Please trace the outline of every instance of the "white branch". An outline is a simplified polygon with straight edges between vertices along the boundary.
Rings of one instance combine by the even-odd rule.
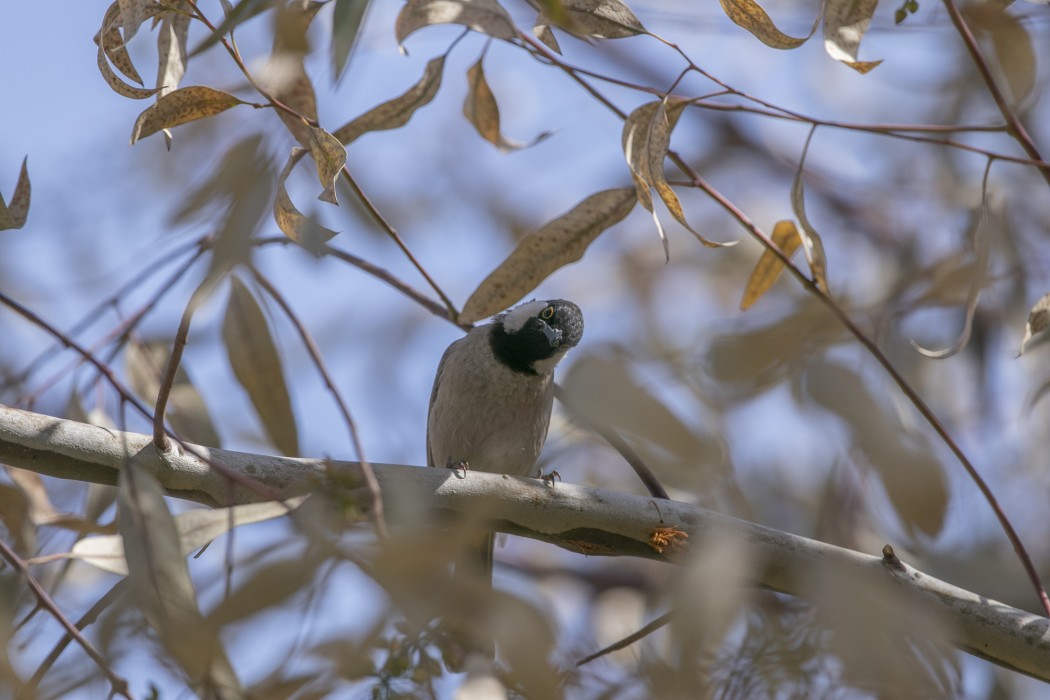
[[[815,578],[830,572],[847,580],[875,580],[890,586],[909,602],[918,603],[944,621],[949,641],[964,651],[1037,678],[1050,682],[1050,621],[935,579],[893,559],[875,557],[725,516],[687,504],[565,484],[550,487],[537,480],[474,472],[459,475],[449,470],[374,463],[390,522],[418,521],[422,515],[440,509],[489,518],[494,529],[548,542],[587,555],[638,556],[678,563],[688,561],[688,544],[726,538],[747,544],[752,561],[762,563],[752,571],[753,583],[820,603],[811,584]],[[228,479],[192,453],[180,447],[167,456],[157,452],[149,436],[116,431],[0,406],[0,462],[51,476],[81,481],[114,484],[121,469],[134,457],[136,465],[150,468],[171,495],[213,506],[264,500],[264,496],[241,485],[231,490]],[[229,472],[289,497],[325,482],[331,470],[344,470],[354,484],[361,483],[356,463],[273,457],[191,446],[193,451]],[[689,539],[657,551],[652,536],[662,528],[685,533]]]

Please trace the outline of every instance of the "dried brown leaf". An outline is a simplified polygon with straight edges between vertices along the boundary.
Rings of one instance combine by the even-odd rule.
[[[806,42],[815,30],[817,22],[806,37],[796,38],[783,33],[775,25],[763,8],[754,0],[720,0],[722,8],[731,21],[750,32],[763,43],[773,48],[782,49],[794,49]]]
[[[37,548],[37,531],[30,516],[30,503],[24,491],[16,486],[0,482],[0,521],[6,531],[5,536],[11,539],[16,550],[24,556],[32,555]]]
[[[244,102],[230,94],[207,86],[190,86],[173,91],[158,99],[157,103],[142,112],[137,119],[130,140],[132,144],[161,130],[216,115]]]
[[[298,115],[315,123],[317,118],[316,95],[309,76],[305,70],[304,61],[309,51],[307,32],[312,21],[323,4],[319,2],[295,2],[279,7],[275,20],[276,27],[271,58],[271,66],[280,66],[281,79],[272,90],[273,97],[299,114],[291,114],[282,109],[277,109],[276,113],[299,143],[305,148],[314,150],[310,124]]]
[[[562,54],[560,46],[550,26],[543,22],[541,18],[537,18],[537,22],[534,26],[533,31],[534,36],[541,42],[557,54]]]
[[[827,269],[826,258],[821,237],[809,221],[805,211],[803,176],[805,159],[815,130],[815,126],[807,138],[793,184],[791,194],[791,203],[801,227],[798,231],[813,280],[819,289],[830,295],[827,279]]]
[[[417,110],[431,102],[440,88],[446,56],[442,55],[429,61],[421,79],[403,94],[377,106],[340,127],[332,134],[344,145],[348,145],[364,134],[373,131],[395,129],[407,124]]]
[[[263,312],[247,287],[236,277],[232,277],[230,296],[224,319],[222,333],[228,356],[235,376],[247,393],[271,441],[284,455],[293,456],[298,454],[298,437],[295,418],[280,359]]]
[[[129,78],[142,85],[141,77],[135,69],[124,46],[124,40],[119,33],[119,7],[115,1],[107,11],[104,17],[102,27],[95,37],[95,41],[98,46],[97,55],[97,65],[106,83],[118,94],[133,99],[146,99],[158,93],[158,88],[146,89],[130,85],[120,78],[112,68],[110,62]]]
[[[310,149],[311,155],[316,165],[318,177],[323,188],[322,192],[317,198],[323,201],[339,206],[335,191],[335,183],[346,161],[347,155],[345,148],[337,138],[323,129],[310,127]]]
[[[463,108],[464,115],[482,137],[504,152],[521,149],[535,145],[548,137],[551,132],[543,132],[530,142],[525,143],[509,140],[501,134],[499,109],[495,98],[484,75],[482,63],[483,59],[479,59],[467,72],[469,90]]]
[[[448,23],[462,25],[476,31],[498,39],[510,40],[516,36],[516,29],[510,16],[496,0],[408,0],[399,13],[395,26],[396,37],[399,45],[411,34],[420,29],[429,26]]]
[[[562,0],[556,17],[545,10],[541,13],[537,21],[538,25],[554,25],[574,35],[592,38],[607,39],[625,38],[648,32],[638,18],[622,0]]]
[[[291,200],[287,192],[286,181],[295,166],[307,152],[305,149],[294,148],[278,179],[273,212],[275,221],[283,233],[293,240],[312,250],[318,245],[327,242],[338,233],[321,226],[315,221],[303,215]]]
[[[600,233],[625,218],[633,208],[637,199],[632,189],[621,188],[602,191],[590,196],[567,213],[551,221],[522,239],[512,253],[479,286],[467,301],[459,318],[460,323],[471,323],[503,310],[522,298],[553,272],[581,258],[586,249]]]
[[[134,459],[121,470],[118,479],[118,526],[123,540],[132,597],[164,645],[197,689],[210,696],[218,697],[241,692],[239,682],[213,629],[206,624],[198,609],[195,592],[180,545],[175,523],[164,499],[163,489],[152,474]]]
[[[0,195],[0,230],[19,229],[23,227],[27,219],[31,198],[31,186],[28,174],[27,165],[28,155],[23,161],[13,195],[10,202],[6,202],[1,192]]]
[[[834,59],[839,61],[863,74],[868,72],[883,61],[858,61],[857,56],[860,43],[870,24],[879,0],[827,0],[824,4],[824,26],[823,30],[825,50]]]
[[[1027,320],[1018,358],[1022,355],[1031,343],[1036,341],[1043,342],[1048,337],[1045,333],[1050,326],[1050,292],[1041,297],[1031,309]]]
[[[123,28],[125,42],[130,41],[137,32],[141,24],[156,13],[158,3],[154,0],[116,0],[120,10],[120,23]]]
[[[784,268],[783,262],[769,249],[764,249],[760,258],[747,282],[740,306],[742,310],[747,310],[770,289]],[[802,242],[794,222],[789,219],[776,222],[770,239],[789,259]]]
[[[187,42],[190,19],[188,0],[168,0],[168,4],[174,11],[166,13],[162,16],[157,38],[158,68],[156,84],[159,91],[158,95],[163,96],[177,89],[185,72],[187,57]]]

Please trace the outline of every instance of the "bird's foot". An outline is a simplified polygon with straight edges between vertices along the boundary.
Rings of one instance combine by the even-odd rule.
[[[450,458],[446,464],[446,468],[454,471],[455,475],[460,479],[464,479],[466,475],[466,472],[470,470],[469,463],[465,460],[454,460]]]
[[[559,472],[555,470],[553,470],[547,474],[539,476],[541,480],[549,487],[553,488],[556,480],[561,480],[561,476]]]

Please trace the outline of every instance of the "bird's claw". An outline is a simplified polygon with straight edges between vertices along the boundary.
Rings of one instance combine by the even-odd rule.
[[[465,460],[454,460],[450,458],[446,465],[446,469],[453,470],[458,479],[465,479],[466,472],[470,470],[469,463]]]
[[[553,470],[547,474],[541,475],[540,478],[546,485],[552,488],[554,487],[556,480],[561,480],[562,478],[559,472],[555,470]]]

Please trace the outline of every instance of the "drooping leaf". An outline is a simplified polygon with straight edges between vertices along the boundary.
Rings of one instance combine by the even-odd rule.
[[[31,555],[37,548],[37,530],[30,516],[30,504],[26,493],[16,486],[0,482],[0,522],[6,531],[5,535],[12,540],[17,551],[23,555]]]
[[[339,82],[347,66],[371,0],[335,0],[332,25],[331,48],[334,81]]]
[[[283,233],[293,240],[312,250],[334,237],[338,233],[320,225],[314,220],[303,215],[291,200],[287,192],[286,181],[295,166],[307,152],[304,148],[294,148],[277,181],[277,192],[274,202],[273,212],[275,221]]]
[[[187,0],[173,0],[167,4],[174,10],[163,15],[157,37],[158,67],[156,84],[159,96],[164,96],[177,89],[185,72],[187,60],[187,44],[190,19],[190,7]],[[170,130],[163,130],[169,149],[172,138]]]
[[[298,112],[294,115],[282,109],[277,109],[276,114],[302,146],[313,151],[312,126],[298,115],[315,123],[317,119],[316,94],[304,64],[305,58],[310,49],[307,32],[312,21],[324,3],[318,2],[293,2],[281,6],[275,16],[275,30],[270,65],[274,73],[279,75],[276,85],[271,88],[272,95],[284,105]]]
[[[377,106],[339,128],[333,134],[345,147],[364,134],[373,131],[395,129],[407,124],[416,111],[432,101],[440,88],[446,56],[442,55],[429,61],[421,79],[407,91],[401,95]]]
[[[318,177],[322,186],[323,190],[317,199],[339,206],[335,191],[335,183],[346,161],[347,154],[345,148],[337,138],[323,129],[310,127],[310,152],[316,166]]]
[[[881,63],[882,59],[875,61],[857,61],[860,43],[869,26],[871,20],[879,0],[825,0],[824,5],[824,42],[826,52],[833,58],[863,74],[868,72]]]
[[[477,61],[467,72],[469,91],[463,107],[463,114],[483,138],[505,152],[533,146],[550,136],[550,132],[543,132],[530,142],[526,143],[513,141],[504,137],[501,131],[499,110],[495,97],[490,88],[484,74],[482,63],[483,59]]]
[[[949,501],[948,484],[942,469],[929,444],[921,435],[909,431],[894,412],[881,405],[862,378],[841,365],[811,358],[802,379],[805,396],[821,407],[843,420],[853,436],[853,443],[863,455],[868,464],[879,476],[894,508],[909,531],[920,531],[927,536],[936,536],[943,527]]]
[[[120,14],[118,5],[115,1],[106,12],[101,28],[95,36],[95,41],[98,47],[97,54],[97,65],[106,83],[118,94],[133,99],[146,99],[158,93],[158,88],[146,89],[128,84],[118,76],[111,66],[110,62],[130,79],[142,86],[142,80],[132,63],[124,45],[124,40],[119,31]]]
[[[161,130],[216,115],[244,102],[230,94],[207,86],[190,86],[173,91],[159,98],[156,103],[140,114],[136,121],[130,140],[132,144]]]
[[[764,249],[760,258],[747,282],[740,306],[742,310],[747,310],[770,289],[784,268],[783,262],[769,249]],[[771,239],[789,259],[802,242],[794,222],[790,220],[783,220],[775,223]]]
[[[408,0],[399,13],[395,26],[395,33],[399,46],[411,34],[420,29],[429,26],[448,23],[461,25],[498,39],[510,40],[516,36],[516,29],[510,16],[497,0]]]
[[[170,391],[165,418],[180,437],[193,443],[221,448],[220,437],[215,429],[203,398],[191,381],[183,366],[179,365]],[[169,344],[161,341],[146,344],[132,340],[127,346],[125,360],[129,383],[133,391],[150,404],[155,404],[170,352]]]
[[[157,3],[153,0],[118,0],[120,11],[120,22],[123,28],[125,42],[130,41],[136,33],[142,23],[156,12]]]
[[[1019,358],[1034,341],[1042,342],[1048,337],[1046,332],[1050,325],[1050,292],[1041,297],[1031,309],[1026,323],[1023,338],[1018,356]]]
[[[813,280],[818,287],[826,293],[830,293],[827,281],[827,273],[826,258],[821,238],[806,216],[805,207],[803,177],[805,160],[815,130],[815,126],[808,136],[793,183],[791,194],[791,201],[794,212],[799,221],[800,227],[797,231],[802,241],[802,246]]]
[[[1032,39],[1024,24],[1016,17],[1008,12],[1006,7],[993,4],[966,4],[962,10],[967,22],[979,36],[988,37],[992,45],[1001,82],[1005,83],[1011,104],[1016,107],[1025,103],[1035,89],[1038,65]]]
[[[625,218],[633,208],[637,199],[632,189],[621,188],[602,191],[590,196],[567,213],[551,221],[522,239],[515,249],[479,286],[467,301],[458,320],[462,323],[471,323],[503,310],[522,298],[553,272],[581,258],[586,249],[600,233]]]
[[[720,0],[722,8],[731,21],[750,32],[757,38],[769,47],[780,49],[794,49],[806,42],[816,29],[816,22],[806,37],[797,38],[787,35],[779,30],[762,7],[754,0]]]
[[[224,319],[222,333],[228,356],[235,376],[247,393],[271,441],[284,455],[293,456],[298,454],[298,437],[295,419],[280,359],[264,315],[253,295],[237,277],[232,277],[230,296]]]
[[[181,552],[177,530],[160,485],[144,466],[132,459],[120,472],[118,480],[118,525],[123,541],[132,598],[175,661],[186,674],[191,684],[199,693],[212,697],[222,697],[241,693],[238,679],[213,628],[207,625],[197,606],[196,596],[185,559]]]
[[[31,196],[31,186],[28,174],[27,165],[28,156],[25,155],[14,191],[9,204],[0,192],[0,230],[19,229],[23,227],[27,219]]]
[[[556,13],[551,13],[546,6],[537,19],[537,25],[552,25],[577,36],[602,39],[624,38],[643,34],[647,31],[638,18],[622,0],[561,0]]]

